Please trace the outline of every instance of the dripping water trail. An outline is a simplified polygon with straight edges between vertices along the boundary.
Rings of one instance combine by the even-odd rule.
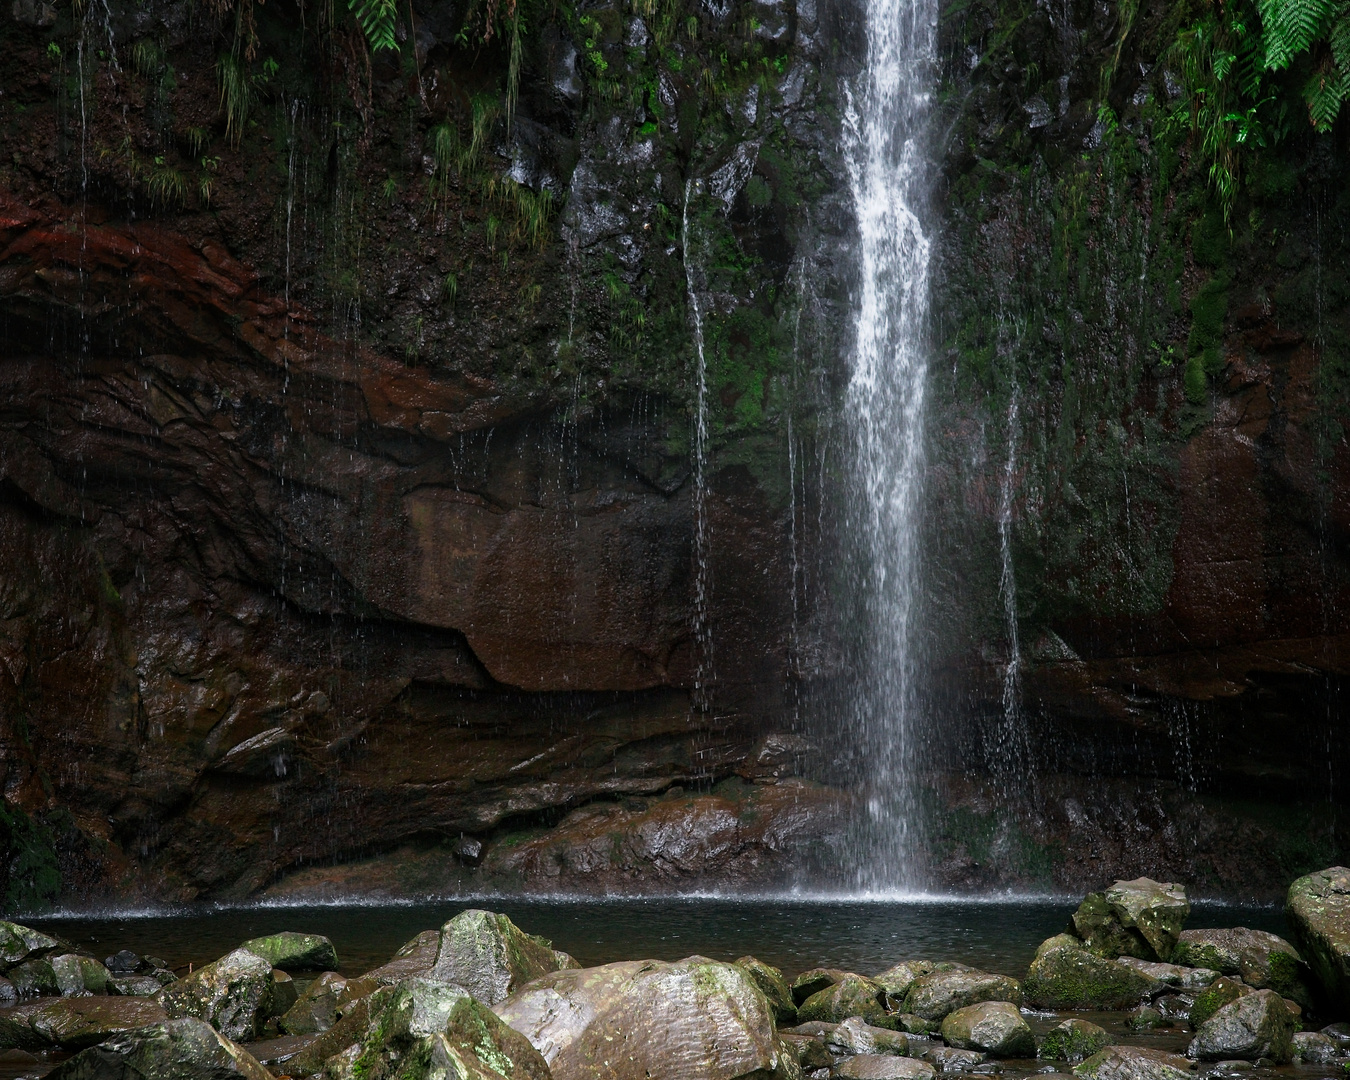
[[[713,671],[713,644],[709,616],[712,583],[707,514],[706,469],[709,434],[708,429],[707,378],[702,311],[695,271],[696,263],[690,244],[690,202],[702,189],[701,182],[691,177],[685,184],[681,239],[696,356],[696,400],[693,430],[693,494],[695,574],[694,591],[694,636],[697,653],[694,694],[694,708],[705,714],[711,711],[710,688]]]

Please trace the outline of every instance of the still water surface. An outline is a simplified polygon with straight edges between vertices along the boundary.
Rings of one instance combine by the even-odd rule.
[[[695,953],[725,961],[750,953],[792,975],[819,965],[873,974],[902,959],[925,958],[957,961],[1022,978],[1040,941],[1062,930],[1076,905],[1072,902],[1036,900],[986,902],[952,901],[887,902],[707,899],[539,900],[484,898],[475,900],[392,906],[336,906],[216,909],[152,915],[72,916],[24,920],[30,925],[52,932],[102,957],[123,948],[160,957],[176,968],[210,962],[251,937],[287,930],[325,934],[335,942],[344,975],[358,974],[382,963],[419,931],[438,927],[465,908],[479,907],[507,913],[523,930],[544,936],[587,966],[632,958],[675,960]],[[1204,905],[1194,908],[1189,927],[1247,926],[1288,935],[1279,909]]]

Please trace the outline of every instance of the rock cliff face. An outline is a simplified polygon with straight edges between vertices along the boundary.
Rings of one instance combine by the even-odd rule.
[[[642,3],[534,11],[516,52],[472,6],[416,1],[397,57],[287,5],[124,5],[18,6],[5,22],[0,177],[0,724],[9,905],[123,894],[179,899],[491,888],[660,889],[823,880],[851,813],[847,732],[833,726],[850,679],[847,603],[831,567],[851,267],[841,88],[863,52],[851,5]],[[943,120],[952,130],[935,216],[942,221],[931,537],[932,873],[943,884],[1065,885],[1140,872],[1260,894],[1340,843],[1321,815],[1343,747],[1336,734],[1346,645],[1347,456],[1341,435],[1344,265],[1335,157],[1319,144],[1289,148],[1236,232],[1214,226],[1184,135],[1160,136],[1172,5],[1027,10],[987,2],[945,10]],[[1203,394],[1187,396],[1180,373],[1201,322],[1223,351]],[[1110,56],[1110,125],[1096,109]],[[708,456],[698,462],[699,369]]]

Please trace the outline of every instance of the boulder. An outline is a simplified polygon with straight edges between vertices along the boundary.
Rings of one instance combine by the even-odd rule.
[[[59,952],[67,951],[58,940],[33,929],[12,922],[0,921],[0,971],[5,971],[25,961]]]
[[[1089,893],[1072,917],[1073,930],[1089,951],[1108,959],[1126,955],[1149,961],[1170,961],[1190,909],[1184,886],[1140,878],[1130,881],[1118,881],[1103,893]]]
[[[145,999],[83,996],[59,999],[42,1003],[29,1017],[30,1028],[46,1044],[68,1050],[77,1050],[100,1043],[116,1033],[160,1023],[166,1019],[165,1013],[155,1002]]]
[[[1131,1031],[1142,1032],[1163,1028],[1173,1027],[1173,1021],[1160,1009],[1151,1005],[1142,1005],[1130,1012],[1126,1022]]]
[[[17,989],[10,980],[0,977],[0,1008],[4,1008],[9,1007],[17,1003],[19,996]]]
[[[931,1080],[937,1074],[932,1064],[911,1058],[882,1055],[855,1055],[847,1058],[833,1069],[833,1075],[844,1080]]]
[[[546,1059],[555,1080],[644,1080],[649,1076],[679,1077],[683,1080],[725,1080],[757,1074],[794,1072],[797,1061],[776,1040],[769,1001],[741,968],[695,956],[675,963],[628,961],[582,970],[562,970],[544,975],[498,1006],[496,1011],[503,1021],[524,1034]]]
[[[897,1003],[903,1000],[913,982],[921,976],[929,974],[935,971],[972,970],[965,965],[948,962],[938,962],[927,960],[902,961],[873,977]]]
[[[1322,1028],[1320,1033],[1326,1036],[1336,1043],[1350,1049],[1350,1022],[1341,1021],[1329,1024]]]
[[[104,963],[106,968],[112,973],[118,975],[127,975],[135,973],[140,969],[143,963],[141,957],[129,950],[123,949],[105,959]]]
[[[982,1001],[1002,1001],[1020,1005],[1022,998],[1022,988],[1017,979],[963,967],[933,971],[915,978],[906,993],[901,1011],[913,1014],[931,1021],[938,1021],[951,1012]]]
[[[88,994],[102,994],[106,992],[109,979],[109,971],[95,959],[75,954],[67,953],[51,957],[49,961],[53,972],[59,993],[63,996],[72,996]]]
[[[961,1049],[938,1045],[925,1050],[922,1055],[922,1059],[931,1063],[941,1074],[960,1074],[969,1073],[981,1066],[987,1067],[987,1055],[978,1051]]]
[[[162,984],[159,979],[149,975],[121,975],[111,974],[107,983],[106,992],[113,995],[132,996],[152,996],[158,993],[166,984]]]
[[[937,1031],[940,1025],[940,1021],[927,1020],[912,1013],[899,1013],[894,1015],[896,1029],[914,1035],[929,1035]]]
[[[829,1069],[833,1066],[834,1058],[821,1039],[804,1035],[780,1033],[780,1043],[796,1054],[799,1066],[807,1073],[820,1069]]]
[[[239,946],[267,960],[272,967],[288,972],[299,971],[335,971],[338,966],[338,958],[332,942],[326,936],[288,931],[252,939]]]
[[[1340,1045],[1320,1032],[1308,1032],[1300,1031],[1294,1033],[1291,1040],[1292,1060],[1297,1063],[1316,1064],[1331,1064],[1336,1062],[1342,1057]]]
[[[287,1071],[298,1076],[322,1071],[327,1080],[477,1080],[549,1080],[548,1068],[541,1057],[523,1036],[503,1024],[491,1011],[454,984],[416,976],[394,986],[382,987],[357,1003],[338,1023],[285,1063]]]
[[[1086,1020],[1071,1018],[1058,1024],[1047,1032],[1038,1043],[1037,1056],[1041,1058],[1071,1062],[1085,1060],[1109,1046],[1113,1040],[1105,1029]]]
[[[1308,1008],[1313,1003],[1309,984],[1310,974],[1301,956],[1292,944],[1275,934],[1243,927],[1228,929],[1185,930],[1181,933],[1175,957],[1177,962],[1195,968],[1209,968],[1223,975],[1236,976],[1255,989],[1270,988]]]
[[[773,1011],[776,1023],[783,1025],[790,1025],[797,1022],[797,1010],[790,988],[779,969],[764,963],[752,956],[746,955],[733,962],[743,969],[768,1000]]]
[[[869,1025],[861,1017],[853,1016],[839,1023],[825,1041],[831,1051],[841,1054],[887,1054],[905,1057],[909,1052],[909,1041],[905,1035],[889,1029]]]
[[[272,1080],[272,1075],[244,1049],[196,1018],[183,1017],[116,1034],[100,1044],[84,1049],[48,1075],[49,1080],[189,1080]]]
[[[1314,981],[1337,1011],[1343,1015],[1350,1012],[1350,868],[1334,867],[1299,878],[1291,885],[1288,893],[1286,913],[1294,942]]]
[[[274,968],[271,973],[273,985],[273,995],[270,1015],[275,1016],[282,1015],[297,1003],[298,997],[298,988],[290,974],[282,969]]]
[[[840,981],[849,973],[839,969],[817,968],[803,972],[796,977],[791,985],[791,992],[795,1004],[799,1006],[809,998]]]
[[[325,972],[311,983],[298,997],[296,1002],[277,1020],[279,1029],[289,1035],[315,1034],[329,1030],[340,1018],[339,999],[348,981],[334,972]]]
[[[410,977],[425,976],[435,964],[440,949],[441,931],[429,930],[420,933],[401,947],[389,962],[367,973],[364,977],[380,985],[392,985]]]
[[[7,975],[20,996],[49,995],[60,994],[60,988],[55,972],[49,959],[39,957],[27,960],[10,968]]]
[[[1211,969],[1191,967],[1175,964],[1146,961],[1127,956],[1117,957],[1116,962],[1126,966],[1153,980],[1159,984],[1183,990],[1199,990],[1207,986],[1219,977],[1219,972]]]
[[[942,1022],[941,1033],[947,1044],[958,1049],[981,1051],[997,1057],[1015,1057],[1022,1058],[1035,1056],[1036,1048],[1033,1032],[1015,1005],[1005,1001],[984,1001],[950,1012]]]
[[[1198,1029],[1222,1007],[1253,992],[1250,988],[1240,981],[1226,977],[1220,977],[1195,997],[1188,1014],[1188,1021],[1191,1027]]]
[[[1187,1051],[1188,1057],[1209,1061],[1236,1059],[1254,1061],[1265,1057],[1283,1065],[1291,1060],[1295,1021],[1278,994],[1268,989],[1253,992],[1223,1006],[1201,1025]]]
[[[30,1002],[0,1011],[0,1050],[19,1049],[42,1049],[48,1045],[45,1039],[34,1031],[31,1026],[31,1015],[50,1002]]]
[[[885,1009],[885,993],[878,983],[859,975],[848,973],[840,980],[815,994],[798,1006],[799,1021],[820,1021],[838,1023],[856,1015],[874,1026],[895,1028],[895,1017]]]
[[[1193,1066],[1186,1058],[1160,1050],[1139,1047],[1111,1046],[1091,1056],[1073,1069],[1073,1073],[1082,1080],[1190,1080]]]
[[[244,1041],[260,1036],[267,1019],[273,1015],[274,988],[271,963],[247,949],[237,949],[163,989],[156,999],[170,1019],[193,1017],[205,1021],[227,1038]]]
[[[1023,985],[1026,1003],[1036,1008],[1121,1010],[1131,1008],[1160,988],[1160,984],[1147,975],[1117,961],[1100,957],[1083,948],[1082,942],[1066,933],[1047,940],[1039,947]]]
[[[462,912],[442,927],[437,957],[428,977],[460,985],[482,1004],[493,1006],[541,975],[576,966],[576,962],[566,954],[553,950],[549,942],[520,930],[506,915],[471,909]]]

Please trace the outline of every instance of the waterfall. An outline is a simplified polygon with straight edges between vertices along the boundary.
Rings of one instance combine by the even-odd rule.
[[[858,887],[872,892],[914,889],[922,882],[917,774],[922,736],[916,691],[915,618],[918,601],[919,520],[924,458],[924,405],[927,370],[926,332],[931,240],[924,226],[932,173],[927,134],[933,80],[937,5],[935,0],[867,0],[868,62],[857,82],[846,89],[849,180],[859,229],[859,267],[852,366],[845,402],[846,425],[851,434],[852,470],[848,520],[854,585],[860,605],[859,651],[851,711],[868,809],[855,873]]]
[[[706,499],[706,462],[709,438],[707,392],[707,379],[702,310],[695,274],[696,261],[690,247],[690,199],[701,191],[701,183],[690,176],[686,183],[682,213],[681,242],[695,351],[696,371],[696,397],[693,430],[692,466],[694,530],[694,618],[693,629],[696,657],[694,708],[706,712],[710,707],[708,684],[712,675],[713,654],[709,610],[711,595],[711,569]]]

